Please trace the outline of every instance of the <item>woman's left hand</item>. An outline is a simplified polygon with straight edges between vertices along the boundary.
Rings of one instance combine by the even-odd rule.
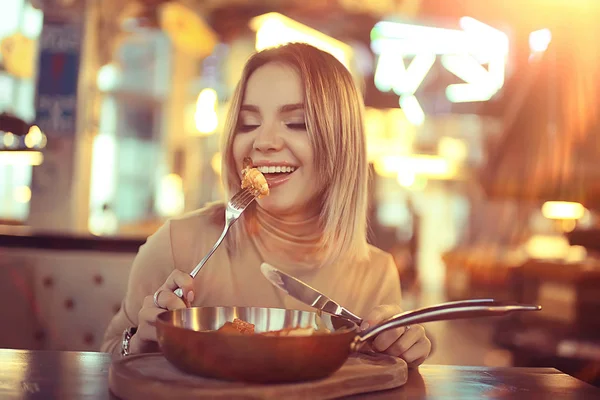
[[[413,367],[421,364],[426,360],[430,353],[431,349],[431,342],[427,337],[424,328],[420,325],[411,325],[408,329],[404,327],[393,329],[380,333],[374,340],[372,346],[373,350],[384,353],[404,359],[408,365]],[[371,326],[375,326],[386,319],[403,312],[402,307],[395,305],[379,306],[372,310],[365,319],[360,329],[364,330]]]

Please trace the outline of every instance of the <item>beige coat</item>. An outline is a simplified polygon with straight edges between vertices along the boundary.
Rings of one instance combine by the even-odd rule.
[[[374,306],[385,304],[401,304],[401,294],[398,273],[391,255],[371,246],[369,260],[361,263],[347,264],[335,264],[323,267],[312,265],[310,255],[314,252],[313,221],[291,224],[284,223],[267,216],[260,219],[258,234],[243,241],[238,250],[230,254],[225,245],[220,246],[195,279],[193,306],[248,306],[290,308],[306,310],[311,308],[284,294],[265,279],[259,268],[264,260],[306,282],[360,316],[365,316]],[[139,311],[145,297],[154,293],[165,281],[174,268],[190,272],[209,250],[221,234],[224,220],[223,205],[207,207],[168,221],[141,246],[132,266],[127,291],[120,310],[114,317],[107,328],[100,351],[119,354],[122,334],[126,328],[137,325]]]

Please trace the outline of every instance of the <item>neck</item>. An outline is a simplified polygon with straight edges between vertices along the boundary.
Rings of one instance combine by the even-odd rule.
[[[259,229],[268,231],[276,235],[281,235],[282,239],[294,240],[296,238],[300,239],[308,237],[314,238],[320,237],[319,214],[315,213],[280,215],[273,214],[257,206],[256,209],[256,218]]]
[[[252,236],[258,250],[265,261],[285,270],[289,271],[299,268],[312,268],[320,266],[320,249],[321,231],[319,214],[310,214],[287,216],[276,216],[257,206],[255,210],[254,227]]]
[[[318,209],[308,209],[300,211],[283,214],[276,214],[268,211],[261,207],[257,203],[256,208],[256,212],[262,216],[266,216],[270,218],[278,221],[282,223],[287,223],[294,224],[320,218],[319,217],[320,213]]]

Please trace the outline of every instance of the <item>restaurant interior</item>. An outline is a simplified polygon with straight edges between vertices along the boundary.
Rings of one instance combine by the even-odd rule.
[[[501,317],[452,320],[423,324],[434,346],[425,364],[494,367],[551,367],[594,386],[600,386],[600,146],[600,49],[599,2],[592,0],[517,1],[445,0],[119,0],[0,0],[0,321],[0,349],[98,352],[106,326],[120,307],[136,251],[166,220],[224,199],[219,145],[229,101],[247,58],[256,51],[290,42],[306,42],[331,53],[349,69],[363,94],[369,165],[371,169],[369,242],[393,255],[401,285],[404,309],[410,310],[447,301],[486,298],[542,305],[542,311]]]

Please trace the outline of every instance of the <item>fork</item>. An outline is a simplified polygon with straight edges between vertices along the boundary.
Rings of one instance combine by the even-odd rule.
[[[227,203],[225,215],[225,226],[221,235],[211,249],[201,261],[197,265],[189,275],[194,279],[198,273],[206,263],[222,242],[230,228],[238,219],[245,210],[256,198],[258,193],[257,193],[250,187],[238,191]],[[180,287],[173,292],[179,297],[182,298],[184,293]]]

